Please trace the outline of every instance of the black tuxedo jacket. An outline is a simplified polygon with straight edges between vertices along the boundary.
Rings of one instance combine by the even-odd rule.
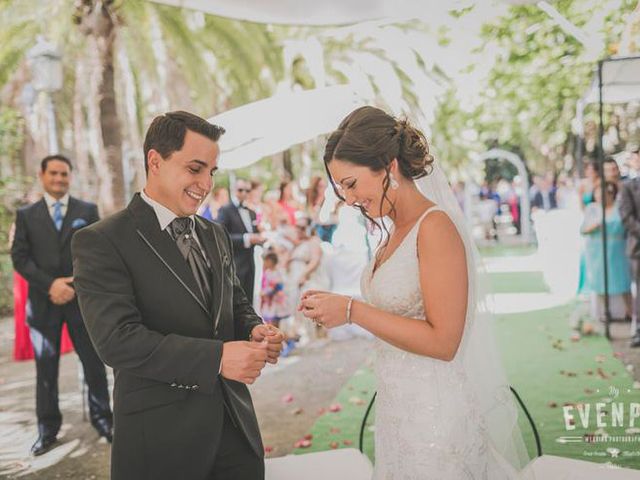
[[[200,217],[196,217],[196,231],[212,265],[212,306],[210,311],[200,300],[195,279],[173,240],[166,231],[161,231],[155,212],[137,193],[126,209],[80,232],[72,241],[76,289],[87,329],[99,355],[106,364],[114,367],[114,436],[112,448],[112,479],[205,479],[212,469],[219,444],[225,407],[258,456],[263,457],[263,447],[250,395],[246,385],[222,378],[219,373],[223,342],[248,339],[251,329],[262,322],[255,313],[238,284],[233,265],[231,241],[223,228]]]
[[[29,304],[27,320],[31,326],[42,327],[59,320],[62,315],[62,307],[53,304],[49,299],[48,292],[53,281],[57,278],[73,275],[70,241],[76,231],[99,220],[97,205],[69,197],[66,214],[64,218],[61,230],[57,231],[44,199],[22,208],[17,211],[15,235],[11,250],[11,254],[14,267],[29,283]],[[75,299],[65,306],[66,315],[77,310],[77,300]]]
[[[249,273],[252,279],[255,271],[254,252],[254,246],[247,248],[244,244],[243,236],[247,233],[258,233],[255,210],[247,209],[250,215],[252,229],[248,232],[240,215],[239,209],[234,203],[229,203],[220,208],[216,221],[224,226],[229,234],[233,245],[234,253],[234,258],[239,278],[245,278]]]

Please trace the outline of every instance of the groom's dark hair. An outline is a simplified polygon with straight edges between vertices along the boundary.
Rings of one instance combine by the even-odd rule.
[[[152,149],[156,150],[165,160],[174,152],[182,149],[184,142],[187,130],[200,134],[216,142],[218,141],[221,135],[225,133],[225,129],[219,126],[210,123],[201,117],[185,111],[172,111],[156,117],[153,120],[147,131],[144,143],[144,162],[146,175],[148,172],[148,152]]]

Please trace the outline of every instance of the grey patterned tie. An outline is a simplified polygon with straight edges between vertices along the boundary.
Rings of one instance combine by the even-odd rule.
[[[191,218],[187,217],[178,217],[173,220],[168,228],[180,251],[188,264],[201,291],[201,296],[207,308],[211,308],[211,272],[204,257],[203,253],[193,236],[193,222]]]

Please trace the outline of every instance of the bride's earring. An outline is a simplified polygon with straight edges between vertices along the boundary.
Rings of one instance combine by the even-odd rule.
[[[393,174],[390,174],[390,185],[393,190],[397,190],[399,188],[399,184],[397,180],[395,178]]]

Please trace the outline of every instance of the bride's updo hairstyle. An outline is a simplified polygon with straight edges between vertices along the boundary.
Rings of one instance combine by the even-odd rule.
[[[390,163],[397,158],[400,174],[407,179],[418,179],[430,173],[434,159],[429,152],[429,145],[423,133],[414,127],[406,120],[398,120],[377,107],[365,106],[352,111],[341,123],[338,128],[329,136],[323,157],[326,171],[336,194],[341,200],[346,201],[337,188],[328,168],[330,162],[336,159],[367,167],[375,172],[386,171],[383,181],[383,199],[390,203],[393,212],[395,207],[386,195],[390,186]],[[379,227],[377,223],[360,207],[362,214]],[[382,217],[382,201],[379,208]]]

